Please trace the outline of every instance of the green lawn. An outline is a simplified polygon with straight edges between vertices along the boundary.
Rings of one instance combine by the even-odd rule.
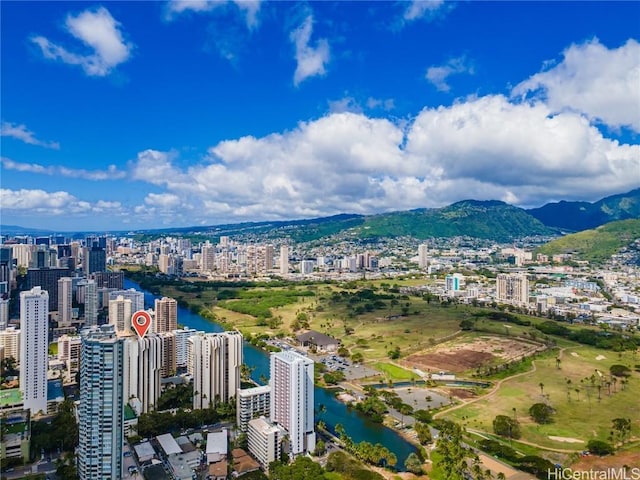
[[[393,364],[381,362],[376,362],[369,366],[371,366],[385,374],[389,378],[392,380],[400,380],[398,381],[407,380],[411,380],[419,378],[416,373]]]
[[[516,416],[521,425],[522,439],[551,448],[581,450],[591,438],[607,440],[613,419],[619,417],[630,418],[633,424],[632,435],[640,436],[640,414],[637,407],[640,394],[640,374],[633,372],[624,390],[619,382],[609,390],[606,386],[601,387],[599,396],[597,386],[599,379],[594,384],[590,377],[600,378],[596,371],[608,376],[609,368],[612,364],[625,364],[631,367],[640,362],[631,351],[620,354],[584,346],[578,346],[566,350],[561,358],[560,368],[556,368],[555,355],[545,355],[535,360],[536,371],[520,377],[505,380],[495,395],[454,411],[443,416],[462,422],[470,428],[492,432],[492,422],[496,415]],[[528,416],[529,406],[539,402],[548,402],[556,411],[553,424],[539,425]],[[564,437],[564,441],[551,439],[550,437]],[[571,442],[566,439],[577,439],[583,442]]]

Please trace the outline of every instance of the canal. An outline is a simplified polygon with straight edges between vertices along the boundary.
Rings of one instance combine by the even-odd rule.
[[[341,423],[349,436],[356,442],[367,441],[373,444],[380,443],[396,455],[397,459],[396,469],[404,471],[404,461],[410,453],[418,451],[416,447],[408,442],[396,432],[382,425],[372,422],[355,411],[348,409],[346,405],[335,398],[331,391],[316,386],[314,394],[316,409],[321,405],[325,406],[326,412],[317,414],[317,419],[321,418],[330,430],[334,429],[336,424]],[[269,358],[268,353],[245,342],[244,347],[244,363],[251,367],[255,367],[252,374],[253,379],[258,382],[261,376],[269,377]],[[219,324],[209,321],[185,308],[178,306],[178,323],[188,327],[207,332],[220,332],[224,330]],[[151,293],[142,289],[140,285],[128,279],[125,279],[125,289],[133,288],[144,293],[145,301],[145,308],[154,308],[154,302],[157,297]]]

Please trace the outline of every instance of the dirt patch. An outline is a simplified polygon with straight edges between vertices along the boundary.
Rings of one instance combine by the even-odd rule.
[[[582,457],[575,463],[570,466],[575,471],[605,471],[610,468],[621,468],[624,466],[636,466],[640,465],[640,451],[622,451],[610,456],[600,457],[591,455]]]
[[[476,398],[477,396],[475,393],[469,390],[465,389],[464,389],[453,388],[448,390],[449,393],[457,398],[465,400],[465,399]]]
[[[406,362],[410,365],[425,371],[431,371],[460,372],[485,366],[497,360],[507,362],[523,358],[542,348],[542,346],[522,341],[512,337],[502,337],[482,336],[469,341],[461,338],[448,342],[439,345],[429,352],[417,353],[407,357]]]
[[[460,372],[485,365],[497,356],[487,352],[480,352],[469,350],[459,350],[451,353],[443,352],[437,352],[423,355],[417,354],[407,357],[407,361],[417,365],[424,370],[441,370],[447,372]]]

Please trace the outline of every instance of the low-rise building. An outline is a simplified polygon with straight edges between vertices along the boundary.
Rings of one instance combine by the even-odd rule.
[[[286,431],[263,416],[253,419],[248,424],[248,444],[249,452],[253,455],[263,468],[267,469],[270,463],[281,458],[282,448],[282,440],[286,434]]]
[[[237,417],[237,424],[240,431],[247,432],[249,420],[261,416],[268,416],[270,409],[270,397],[271,389],[269,385],[265,385],[246,389],[239,389],[236,397],[237,407],[236,411]]]

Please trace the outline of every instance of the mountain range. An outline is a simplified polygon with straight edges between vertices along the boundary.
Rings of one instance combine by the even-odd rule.
[[[634,218],[640,218],[640,188],[623,194],[610,196],[593,203],[564,201],[547,204],[539,208],[527,210],[499,201],[464,200],[441,208],[419,209],[370,215],[343,214],[320,218],[288,221],[250,222],[222,225],[156,229],[135,232],[142,236],[153,236],[167,234],[229,236],[253,234],[268,238],[287,237],[296,242],[316,240],[346,231],[351,236],[360,240],[387,237],[411,236],[420,239],[439,237],[467,236],[498,241],[508,241],[515,238],[537,235],[551,235],[594,228],[612,221]],[[0,226],[0,234],[5,235],[21,235],[30,234],[45,235],[51,232],[14,226]]]

